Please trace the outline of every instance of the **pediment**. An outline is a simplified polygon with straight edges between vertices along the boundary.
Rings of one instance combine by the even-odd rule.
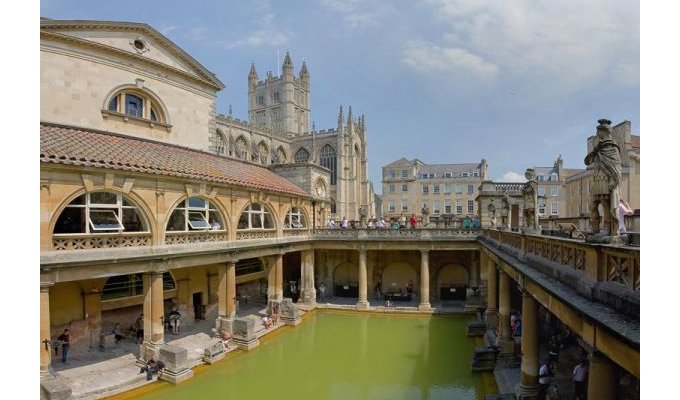
[[[105,21],[59,20],[41,19],[41,39],[58,38],[83,46],[88,46],[99,50],[104,53],[110,53],[113,61],[119,61],[121,56],[127,55],[132,59],[140,61],[147,61],[154,65],[178,72],[183,75],[188,75],[212,85],[218,90],[225,88],[223,83],[191,56],[158,31],[146,24],[140,23]]]

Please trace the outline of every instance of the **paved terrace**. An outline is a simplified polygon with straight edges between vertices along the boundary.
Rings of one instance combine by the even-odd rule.
[[[68,364],[62,364],[60,357],[53,356],[52,368],[56,378],[71,388],[72,392],[70,399],[87,400],[104,398],[147,385],[156,383],[156,377],[151,381],[146,381],[146,374],[140,374],[139,357],[139,346],[133,337],[127,337],[116,346],[107,350],[91,349],[71,349]],[[204,364],[203,359],[204,350],[208,345],[217,341],[215,329],[216,308],[214,307],[208,312],[207,319],[196,321],[193,327],[182,327],[179,335],[174,336],[166,332],[165,339],[167,344],[187,349],[189,364],[191,368]],[[378,312],[423,314],[418,309],[418,299],[402,302],[396,302],[394,307],[385,307],[382,302],[371,299],[369,311]],[[469,313],[474,315],[475,311],[466,310],[464,302],[460,301],[433,302],[433,313],[443,314]],[[357,298],[329,297],[325,303],[317,303],[317,309],[355,310]],[[238,317],[253,315],[259,317],[264,313],[265,303],[258,301],[252,301],[246,306],[242,306],[238,313]],[[271,334],[285,326],[282,322],[266,330],[259,319],[256,329],[258,338]],[[310,310],[309,306],[299,304],[302,316]],[[232,344],[226,352],[241,351]]]

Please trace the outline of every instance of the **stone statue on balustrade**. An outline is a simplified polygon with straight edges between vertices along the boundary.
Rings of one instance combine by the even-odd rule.
[[[527,168],[525,175],[527,181],[523,186],[521,190],[523,195],[524,205],[523,213],[524,219],[524,225],[527,230],[531,231],[535,231],[538,229],[537,218],[537,182],[535,172],[533,168]]]
[[[506,228],[508,228],[510,224],[509,222],[510,202],[510,196],[506,193],[504,191],[502,199],[502,206],[500,211],[501,217],[501,227]]]
[[[495,228],[497,220],[496,219],[496,208],[493,199],[491,199],[491,200],[488,206],[487,206],[490,223],[492,228]]]
[[[429,223],[429,213],[430,213],[429,209],[427,205],[423,205],[422,210],[421,208],[422,220],[422,225],[423,227],[427,227]]]
[[[593,170],[593,179],[590,197],[590,227],[592,234],[589,240],[601,242],[609,242],[612,236],[618,236],[618,216],[617,212],[619,200],[619,187],[621,180],[621,153],[619,145],[613,140],[612,135],[611,121],[606,119],[599,119],[597,129],[597,143],[584,159],[587,168]],[[603,209],[600,215],[599,208]]]

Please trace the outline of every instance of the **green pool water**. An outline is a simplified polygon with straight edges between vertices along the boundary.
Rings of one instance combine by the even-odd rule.
[[[495,390],[490,374],[470,371],[470,362],[475,342],[466,335],[466,323],[470,318],[463,316],[413,316],[349,313],[318,311],[306,317],[300,325],[286,328],[269,339],[263,337],[259,347],[250,351],[237,351],[212,366],[200,368],[193,378],[177,385],[166,383],[155,383],[123,397],[148,400],[201,399],[305,399],[324,400],[433,399],[476,400]]]

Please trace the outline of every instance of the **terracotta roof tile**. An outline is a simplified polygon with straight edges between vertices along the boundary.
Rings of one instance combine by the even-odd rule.
[[[78,128],[41,123],[40,130],[40,161],[44,163],[66,164],[162,175],[234,185],[242,187],[308,197],[309,195],[300,188],[284,178],[261,166],[195,150],[148,140]]]

